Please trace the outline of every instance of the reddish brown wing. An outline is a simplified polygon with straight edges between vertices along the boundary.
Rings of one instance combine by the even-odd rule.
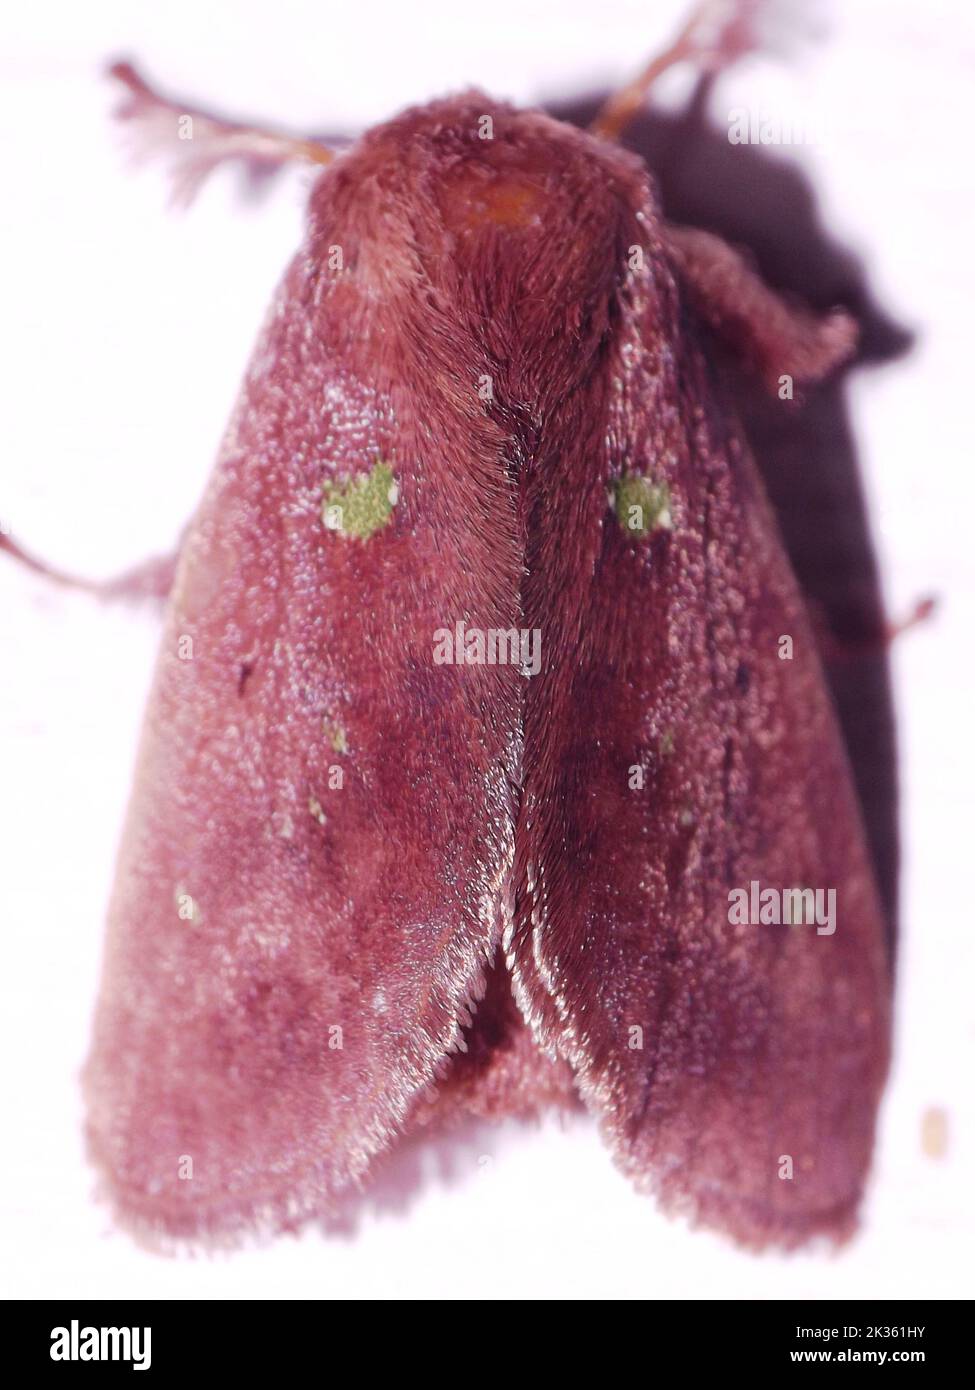
[[[356,180],[337,170],[321,197],[328,216],[289,273],[258,349],[219,465],[186,540],[168,613],[112,902],[103,985],[86,1079],[91,1147],[124,1218],[174,1234],[233,1233],[257,1225],[281,1226],[322,1207],[384,1148],[457,1039],[499,937],[513,854],[511,768],[522,679],[515,667],[434,667],[434,633],[450,615],[475,612],[501,629],[514,623],[519,572],[498,443],[473,392],[466,416],[438,377],[432,355],[410,376],[412,354],[423,351],[392,292],[378,298],[365,261],[371,207],[355,225],[347,206]],[[323,525],[323,502],[342,507],[343,533]],[[345,274],[329,273],[328,246],[346,247]],[[409,289],[410,266],[403,260],[399,287]]]
[[[624,1166],[746,1239],[791,1238],[844,1223],[860,1189],[886,1055],[886,980],[877,909],[846,770],[798,600],[748,461],[723,429],[689,340],[638,163],[540,115],[513,113],[477,94],[407,114],[370,134],[315,189],[309,246],[294,264],[255,360],[219,469],[189,536],[177,577],[113,902],[105,979],[88,1076],[92,1144],[121,1210],[146,1225],[187,1233],[291,1222],[355,1179],[398,1128],[456,1040],[512,900],[512,859],[519,902],[507,949],[519,997],[539,1036],[570,1059]],[[806,929],[729,928],[727,892],[752,881],[837,889],[840,926],[828,939]],[[502,1056],[463,1070],[454,1102],[498,1114],[510,1082],[521,1106],[565,1089],[563,1070],[535,1076],[494,999]],[[514,666],[434,666],[434,633],[462,619],[482,629],[540,628],[543,670],[528,683]],[[660,527],[639,541],[612,516],[610,490],[625,475],[646,475]],[[343,502],[349,536],[322,527],[322,501]],[[637,242],[646,243],[646,270],[622,271]],[[777,661],[780,634],[794,637],[794,661]],[[795,1181],[778,1180],[781,1155],[793,1156]],[[480,138],[484,110],[494,112],[494,139]]]
[[[616,336],[600,371],[546,440],[546,454],[527,482],[529,512],[542,521],[530,546],[525,622],[543,629],[544,672],[530,684],[526,713],[524,791],[517,837],[518,914],[506,948],[519,997],[541,1040],[567,1056],[621,1166],[666,1201],[755,1245],[847,1230],[862,1190],[888,1054],[888,974],[882,920],[850,777],[806,617],[752,462],[722,418],[664,247],[652,240],[645,270],[633,273],[615,303]],[[751,885],[836,890],[836,934],[818,934],[815,925],[731,925],[728,894]],[[652,524],[645,537],[627,527],[641,501]],[[792,659],[780,659],[782,636],[792,638]],[[655,227],[654,209],[647,204],[642,227]]]

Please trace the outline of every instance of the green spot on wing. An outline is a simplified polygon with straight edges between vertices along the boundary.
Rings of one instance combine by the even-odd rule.
[[[670,488],[664,483],[659,484],[644,476],[628,473],[614,483],[612,501],[617,518],[625,531],[639,538],[646,538],[657,530],[670,529],[672,525]]]
[[[332,724],[327,720],[323,720],[323,727],[324,732],[335,752],[343,754],[348,751],[347,737],[344,728],[337,724]]]
[[[329,529],[344,537],[366,540],[388,523],[398,497],[398,488],[391,467],[378,459],[371,470],[337,482],[328,481],[323,485],[322,522]]]

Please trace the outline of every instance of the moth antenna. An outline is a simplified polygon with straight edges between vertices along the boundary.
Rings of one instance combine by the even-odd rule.
[[[590,127],[593,133],[608,139],[618,139],[641,109],[652,86],[665,71],[684,62],[692,62],[703,71],[713,72],[730,65],[745,54],[760,49],[781,47],[782,31],[802,27],[808,30],[808,25],[797,20],[796,25],[781,23],[782,4],[776,5],[774,0],[701,0],[670,46],[650,61],[641,73],[607,100]]]
[[[325,166],[335,157],[332,149],[318,140],[233,121],[160,95],[129,62],[117,62],[110,67],[109,75],[122,83],[126,91],[114,114],[133,129],[132,149],[137,158],[160,157],[168,162],[172,181],[172,201],[179,206],[188,207],[207,178],[218,165],[235,160],[241,160],[251,189],[287,162],[297,159]]]
[[[141,564],[110,579],[101,581],[68,574],[29,553],[4,533],[0,532],[0,550],[28,569],[61,587],[85,592],[103,600],[123,599],[133,601],[147,599],[164,600],[172,587],[178,555],[178,550],[169,555],[152,557]]]

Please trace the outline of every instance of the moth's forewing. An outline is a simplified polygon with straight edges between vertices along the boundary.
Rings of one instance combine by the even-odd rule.
[[[499,432],[460,376],[460,344],[439,334],[415,285],[421,273],[404,230],[388,226],[383,193],[369,187],[377,159],[366,148],[357,168],[335,167],[316,190],[307,244],[288,272],[257,348],[215,472],[186,540],[167,616],[112,901],[103,981],[86,1081],[91,1148],[124,1217],[177,1234],[230,1233],[259,1224],[284,1225],[347,1186],[388,1142],[459,1037],[498,940],[513,850],[514,762],[522,676],[512,667],[435,666],[434,633],[466,612],[502,629],[516,622],[519,572],[512,501],[499,467]]]
[[[753,1243],[798,1241],[817,1231],[844,1233],[861,1196],[888,1054],[889,980],[883,918],[846,758],[808,620],[753,462],[716,403],[715,382],[699,349],[693,317],[656,232],[658,212],[646,191],[636,208],[621,201],[620,220],[639,215],[646,261],[614,293],[606,352],[571,420],[553,416],[544,451],[560,463],[529,481],[530,507],[551,518],[575,517],[556,548],[539,541],[532,555],[526,619],[550,634],[545,672],[528,688],[523,802],[517,837],[519,911],[508,949],[517,988],[540,1036],[571,1059],[582,1090],[623,1167],[668,1202]],[[754,883],[778,892],[797,887],[835,894],[835,922],[789,925],[733,920],[733,903]]]

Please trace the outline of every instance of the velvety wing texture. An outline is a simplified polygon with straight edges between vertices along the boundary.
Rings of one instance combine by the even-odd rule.
[[[819,369],[849,338],[842,319],[818,329],[769,300],[736,259],[703,238],[667,245],[641,162],[538,113],[519,113],[474,93],[411,112],[368,134],[315,184],[305,247],[289,271],[253,361],[217,470],[183,548],[145,730],[112,907],[103,988],[87,1075],[92,1149],[120,1212],[147,1230],[228,1236],[324,1210],[406,1126],[573,1103],[577,1086],[624,1169],[667,1201],[756,1244],[847,1230],[863,1186],[887,1055],[888,979],[881,917],[844,755],[803,609],[752,464],[719,407],[697,340],[695,312],[732,326],[773,381],[781,339],[782,370]],[[767,920],[747,921],[756,893]]]
[[[619,289],[614,312],[620,324],[567,432],[552,435],[525,489],[532,514],[552,520],[530,538],[524,621],[542,627],[545,661],[526,698],[523,796],[517,834],[517,917],[506,945],[518,995],[541,1040],[567,1056],[621,1166],[668,1203],[756,1245],[847,1231],[862,1190],[887,1058],[889,980],[883,923],[846,760],[805,613],[752,462],[718,408],[682,289],[649,202],[641,211],[643,259]],[[765,323],[767,366],[775,365],[774,329]],[[804,920],[814,900],[823,922]],[[819,890],[798,901],[786,889]]]
[[[371,210],[358,225],[346,210],[340,170],[323,200],[328,218],[288,273],[259,345],[217,469],[185,543],[167,618],[112,902],[103,986],[86,1080],[91,1148],[121,1214],[148,1229],[227,1236],[261,1224],[278,1227],[325,1206],[386,1144],[458,1041],[497,944],[513,854],[513,765],[522,677],[512,666],[435,667],[433,636],[449,616],[474,611],[500,629],[515,620],[520,569],[514,538],[514,506],[500,462],[499,435],[473,392],[464,400],[418,339],[394,289],[382,289],[384,264],[367,265],[375,218]],[[397,283],[405,299],[412,271],[401,238]],[[345,274],[329,267],[329,246],[345,246]],[[424,355],[423,370],[408,371],[413,354]]]

